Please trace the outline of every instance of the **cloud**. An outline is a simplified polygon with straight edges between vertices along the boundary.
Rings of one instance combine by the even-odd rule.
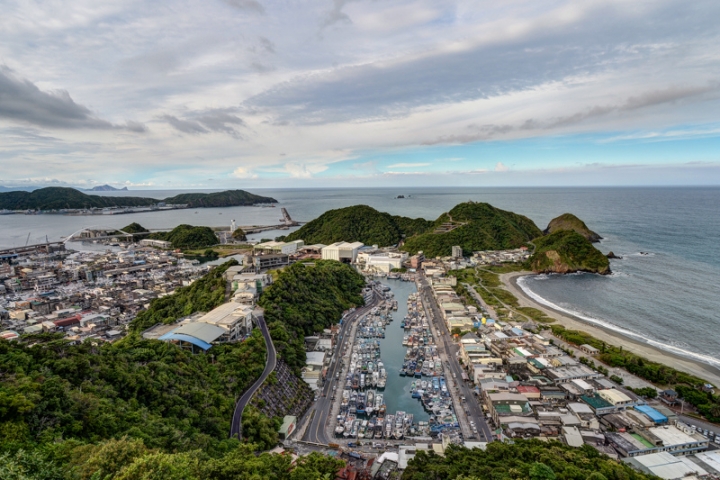
[[[545,131],[549,132],[562,127],[572,126],[596,118],[605,117],[615,113],[630,112],[647,108],[684,101],[710,94],[716,94],[720,89],[720,84],[715,82],[704,85],[696,86],[674,86],[663,89],[644,92],[637,95],[628,97],[625,101],[616,104],[598,105],[588,107],[569,115],[552,117],[541,119],[529,118],[518,124],[503,124],[495,125],[491,124],[478,126],[473,124],[466,126],[467,133],[440,136],[432,140],[424,141],[422,145],[451,144],[469,143],[503,137],[514,132]]]
[[[431,163],[395,163],[397,164],[388,165],[387,169],[388,168],[414,168],[423,167],[431,165]]]
[[[352,23],[352,21],[348,15],[343,12],[344,6],[351,0],[333,0],[333,8],[327,14],[322,22],[321,26],[321,30],[332,25],[339,23]]]
[[[115,128],[110,122],[98,118],[85,106],[75,103],[67,91],[61,90],[50,92],[44,92],[28,80],[17,77],[11,69],[6,66],[0,66],[0,118],[43,127],[63,129],[110,129]]]
[[[145,124],[136,121],[132,121],[128,120],[126,123],[125,128],[130,131],[137,133],[144,133],[148,131],[148,130]]]
[[[165,114],[159,118],[165,121],[177,130],[184,133],[193,134],[198,134],[206,133],[210,132],[197,122],[196,121],[180,119],[174,116]]]
[[[292,178],[303,179],[307,179],[312,178],[314,174],[321,173],[329,168],[325,165],[319,165],[300,163],[295,162],[291,162],[284,165],[284,169]]]
[[[189,118],[181,119],[175,116],[167,114],[161,116],[160,119],[166,122],[179,131],[184,133],[193,134],[204,134],[214,132],[225,133],[237,138],[242,138],[235,128],[236,126],[243,127],[247,126],[244,120],[230,113],[226,110],[212,110],[205,113],[195,114],[194,118]]]
[[[227,4],[240,10],[253,13],[261,14],[265,14],[265,9],[262,4],[255,0],[222,0]]]
[[[494,171],[497,172],[505,172],[509,170],[510,169],[501,162],[498,162],[495,166]]]
[[[262,36],[259,37],[260,44],[262,48],[266,53],[270,53],[272,54],[276,53],[276,48],[274,43],[267,38]]]
[[[232,174],[233,177],[243,179],[253,179],[258,178],[258,175],[252,172],[253,171],[246,167],[237,167]]]

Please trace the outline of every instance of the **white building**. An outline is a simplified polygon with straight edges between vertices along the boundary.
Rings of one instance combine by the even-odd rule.
[[[298,251],[298,250],[305,245],[303,240],[297,240],[289,242],[283,242],[271,241],[258,244],[253,247],[255,252],[260,252],[280,254],[290,255]]]
[[[461,246],[453,246],[452,249],[452,257],[457,258],[462,258],[463,256],[463,250]]]
[[[322,259],[336,260],[347,263],[354,263],[357,258],[359,249],[365,245],[360,242],[354,242],[350,243],[346,242],[337,242],[323,248],[321,252],[322,254]]]
[[[144,239],[139,241],[139,244],[145,246],[149,246],[157,248],[168,249],[172,248],[171,242],[167,241],[150,239]]]
[[[388,273],[393,269],[397,269],[402,268],[403,264],[408,258],[408,254],[405,252],[372,253],[371,253],[360,252],[357,256],[357,262],[364,265],[365,271],[376,271]]]

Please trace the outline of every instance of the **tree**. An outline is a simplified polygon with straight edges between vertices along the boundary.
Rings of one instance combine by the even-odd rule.
[[[541,463],[536,462],[531,465],[529,471],[529,475],[531,480],[554,480],[557,478],[554,472],[550,467],[546,465]]]

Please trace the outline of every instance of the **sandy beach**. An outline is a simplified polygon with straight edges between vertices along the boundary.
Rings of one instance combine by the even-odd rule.
[[[527,307],[532,307],[542,311],[549,316],[555,319],[557,323],[569,329],[581,330],[606,343],[621,346],[625,349],[652,361],[664,364],[707,380],[715,385],[720,387],[720,370],[710,365],[695,361],[635,340],[613,331],[596,325],[538,303],[528,296],[517,284],[517,278],[533,274],[529,272],[514,272],[500,275],[500,279],[506,289],[512,293],[518,300],[520,306]]]

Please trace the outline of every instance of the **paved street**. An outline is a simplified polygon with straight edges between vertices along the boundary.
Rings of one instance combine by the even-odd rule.
[[[471,421],[477,427],[476,440],[489,442],[493,440],[492,432],[486,420],[481,407],[471,388],[462,380],[462,368],[459,363],[456,355],[460,348],[451,341],[451,336],[436,302],[426,277],[421,276],[419,282],[419,289],[427,312],[435,331],[438,348],[446,368],[446,378],[453,396],[459,422],[466,421],[465,425],[460,424],[465,432]],[[465,396],[465,401],[458,400],[460,396]]]
[[[326,380],[320,390],[320,396],[303,418],[303,422],[308,422],[304,427],[303,441],[325,444],[332,442],[332,437],[327,430],[332,427],[335,417],[333,403],[337,403],[339,409],[339,398],[337,402],[332,401],[334,387],[338,385],[337,392],[341,391],[345,380],[345,369],[349,364],[350,348],[358,318],[366,314],[374,307],[378,305],[381,296],[374,292],[373,300],[367,305],[353,312],[344,319],[339,335],[339,341],[336,346],[335,351],[328,369]],[[336,380],[338,371],[340,379]]]
[[[257,322],[265,341],[267,356],[266,365],[262,375],[256,381],[240,398],[237,402],[232,419],[230,437],[235,437],[242,438],[242,413],[245,407],[254,394],[267,378],[271,372],[275,369],[277,360],[276,357],[276,351],[266,324],[263,315],[257,317]]]

